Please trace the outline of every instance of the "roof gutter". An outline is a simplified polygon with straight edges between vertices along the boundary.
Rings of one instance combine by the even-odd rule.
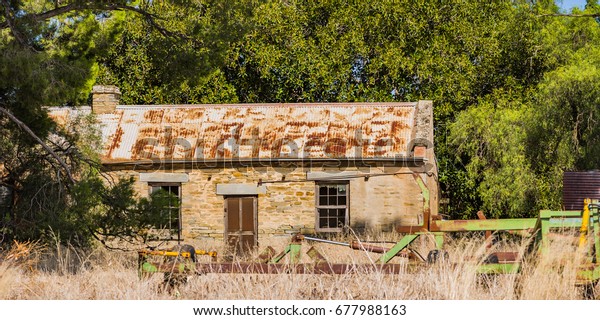
[[[200,167],[233,167],[253,165],[262,166],[288,166],[298,164],[302,167],[311,167],[322,164],[331,164],[359,166],[370,166],[374,164],[386,164],[396,167],[419,167],[426,163],[428,159],[424,157],[397,157],[393,158],[321,158],[317,159],[313,158],[248,158],[226,159],[153,159],[135,160],[113,161],[102,161],[102,165],[106,168],[117,166],[132,166],[155,167],[174,165],[190,165]]]

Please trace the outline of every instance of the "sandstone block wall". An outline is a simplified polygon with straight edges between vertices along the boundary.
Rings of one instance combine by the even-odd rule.
[[[157,172],[188,173],[189,181],[181,183],[182,233],[184,239],[201,239],[205,238],[224,239],[224,195],[217,195],[217,185],[230,183],[241,184],[257,184],[259,180],[265,181],[266,193],[258,195],[258,233],[259,241],[265,237],[282,236],[288,237],[295,232],[314,233],[316,220],[315,181],[307,181],[307,171],[320,171],[334,172],[339,169],[305,168],[284,168],[259,167],[255,168],[224,168],[178,169],[166,171],[122,170],[110,172],[113,176],[123,178],[133,177],[136,181],[135,190],[141,196],[148,196],[149,190],[148,183],[139,180],[140,173]],[[403,174],[372,176],[368,178],[361,177],[349,179],[349,212],[350,226],[359,231],[366,229],[390,231],[397,225],[418,225],[422,223],[423,195],[409,168],[370,168],[345,168],[344,172],[355,172],[359,175],[370,173],[386,173],[399,172]],[[425,175],[427,184],[435,183],[434,179]]]

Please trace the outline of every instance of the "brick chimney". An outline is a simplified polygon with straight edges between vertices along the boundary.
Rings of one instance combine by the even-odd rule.
[[[113,113],[118,105],[121,94],[119,88],[113,85],[94,85],[92,92],[92,112],[98,114],[102,114]]]

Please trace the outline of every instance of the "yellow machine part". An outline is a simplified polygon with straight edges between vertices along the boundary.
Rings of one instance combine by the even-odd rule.
[[[579,247],[581,249],[586,245],[589,225],[590,215],[589,204],[591,203],[591,199],[587,198],[584,201],[584,205],[582,217],[582,222],[580,230]]]
[[[175,257],[179,256],[187,258],[191,257],[189,252],[170,251],[158,250],[157,250],[141,250],[140,249],[139,254],[152,255],[162,256]],[[217,257],[217,252],[215,251],[195,250],[196,255],[207,255],[211,257]]]

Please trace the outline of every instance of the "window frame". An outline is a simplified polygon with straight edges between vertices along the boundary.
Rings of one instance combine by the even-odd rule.
[[[315,231],[320,232],[342,232],[345,228],[349,226],[350,198],[350,185],[349,181],[345,180],[320,180],[315,182]],[[324,185],[344,185],[346,188],[346,205],[320,205],[320,199],[321,196],[320,191],[320,187]],[[325,228],[320,227],[320,222],[321,214],[319,209],[341,209],[345,209],[344,222],[343,226],[334,228],[329,227]]]
[[[169,228],[165,229],[169,231],[170,237],[171,238],[167,240],[173,240],[173,237],[171,233],[173,229],[177,231],[177,240],[181,240],[182,226],[182,183],[178,182],[148,182],[148,194],[150,195],[159,190],[154,190],[155,188],[170,187],[178,187],[178,192],[177,196],[179,204],[178,207],[169,207],[169,209],[177,209],[177,224],[175,229]],[[168,225],[172,227],[171,225],[170,214]],[[157,228],[159,230],[165,230],[161,229]]]

